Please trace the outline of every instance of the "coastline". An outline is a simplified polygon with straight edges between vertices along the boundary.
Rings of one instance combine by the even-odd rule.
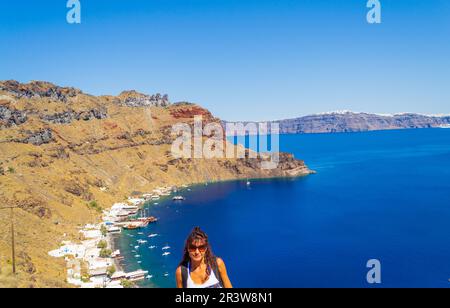
[[[88,224],[81,228],[80,233],[92,235],[91,238],[78,244],[67,242],[63,242],[60,248],[48,253],[54,257],[64,257],[66,261],[67,271],[67,283],[83,288],[95,288],[99,287],[114,288],[123,288],[122,280],[113,281],[112,277],[98,276],[102,279],[89,279],[83,278],[81,271],[77,272],[74,270],[73,257],[80,258],[78,254],[78,248],[73,248],[74,251],[70,250],[71,245],[79,247],[81,244],[83,251],[90,251],[96,247],[101,240],[106,241],[108,249],[115,253],[117,252],[119,258],[114,257],[110,258],[101,258],[99,249],[95,251],[96,262],[104,262],[110,266],[113,265],[115,269],[115,273],[121,277],[126,275],[120,259],[122,257],[115,244],[115,240],[122,236],[121,232],[117,234],[113,234],[107,233],[105,237],[100,231],[109,223],[105,218],[110,212],[114,206],[122,203],[117,203],[103,211],[103,218],[98,220],[93,224]],[[217,180],[196,183],[182,184],[180,188],[176,186],[168,186],[156,188],[152,192],[164,190],[166,192],[156,200],[145,200],[142,195],[138,197],[129,197],[127,202],[141,200],[137,206],[140,211],[146,206],[156,202],[160,202],[172,197],[174,193],[181,193],[185,190],[190,190],[196,187],[205,186],[211,183],[219,183],[224,182],[266,180],[281,178],[288,179],[293,179],[307,176],[316,172],[306,168],[307,171],[295,176],[252,177]],[[148,273],[142,270],[139,274],[140,278],[136,280],[145,280]],[[108,284],[104,283],[106,279],[110,279]],[[128,261],[122,258],[123,262]],[[95,270],[92,271],[95,275]]]
[[[114,251],[116,250],[116,246],[114,240],[114,235],[108,234],[107,239],[106,238],[109,247],[110,247],[112,251]],[[116,269],[116,271],[119,271],[123,272],[123,268],[120,262],[120,260],[114,259],[114,265]]]
[[[287,176],[263,177],[244,178],[234,179],[219,180],[190,184],[186,184],[176,192],[182,195],[184,191],[188,190],[189,191],[198,188],[206,186],[209,184],[224,183],[232,182],[253,181],[267,181],[279,179],[280,180],[282,179],[287,180],[291,179],[292,180],[300,178],[305,177],[312,174],[316,174],[316,171],[312,170],[308,170],[311,172],[302,175],[289,177]],[[158,204],[159,203],[163,202],[172,197],[172,195],[168,196],[165,196],[158,200]],[[141,207],[142,208],[148,205],[153,206],[154,205],[152,201],[149,201],[142,204]],[[117,261],[118,265],[118,271],[123,271],[123,267]],[[116,240],[120,240],[120,237],[124,236],[121,234],[117,234]],[[111,238],[111,247],[115,247],[113,238]],[[125,262],[130,261],[127,258],[123,259],[124,264]]]

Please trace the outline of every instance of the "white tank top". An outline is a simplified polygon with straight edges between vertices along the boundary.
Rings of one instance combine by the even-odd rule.
[[[187,284],[187,288],[221,288],[220,283],[216,277],[214,273],[215,272],[211,270],[210,276],[209,277],[207,281],[206,281],[202,284],[195,284],[190,275],[190,264],[188,264],[188,271]]]

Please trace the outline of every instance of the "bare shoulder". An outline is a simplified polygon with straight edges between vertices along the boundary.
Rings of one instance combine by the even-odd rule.
[[[217,258],[217,263],[220,275],[222,279],[223,283],[223,287],[227,288],[231,288],[233,287],[228,276],[226,267],[224,262],[221,258]]]
[[[181,277],[182,273],[182,271],[181,266],[178,266],[176,270],[176,275],[177,277]]]
[[[224,268],[225,266],[225,264],[222,258],[217,257],[216,262],[217,260],[217,264],[219,268]]]
[[[178,266],[176,271],[175,274],[176,277],[181,279],[182,274],[181,271],[181,266]]]

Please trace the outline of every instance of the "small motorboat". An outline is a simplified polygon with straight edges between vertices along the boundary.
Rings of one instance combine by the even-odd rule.
[[[137,240],[137,243],[142,244],[148,243],[147,242],[147,240],[143,240],[139,239],[141,240]]]
[[[183,201],[186,199],[182,196],[174,196],[173,199],[173,201]]]
[[[157,247],[154,245],[153,245],[149,247],[149,249],[153,249]]]
[[[130,225],[126,225],[122,228],[129,230],[133,230],[141,228],[140,227],[140,226],[132,224],[128,224]]]
[[[166,256],[172,254],[169,252],[164,252],[162,255],[162,256]]]
[[[170,249],[170,246],[166,246],[161,249],[164,250]]]
[[[155,217],[151,216],[149,217],[142,217],[137,219],[136,221],[144,223],[152,223],[157,221],[159,220]]]
[[[151,234],[147,237],[152,238],[158,236],[158,234],[154,233],[152,234]]]

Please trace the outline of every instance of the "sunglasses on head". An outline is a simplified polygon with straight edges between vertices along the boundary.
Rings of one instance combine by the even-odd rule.
[[[190,245],[188,248],[189,252],[194,252],[198,249],[201,253],[205,252],[207,249],[207,245],[199,245],[201,246]]]

